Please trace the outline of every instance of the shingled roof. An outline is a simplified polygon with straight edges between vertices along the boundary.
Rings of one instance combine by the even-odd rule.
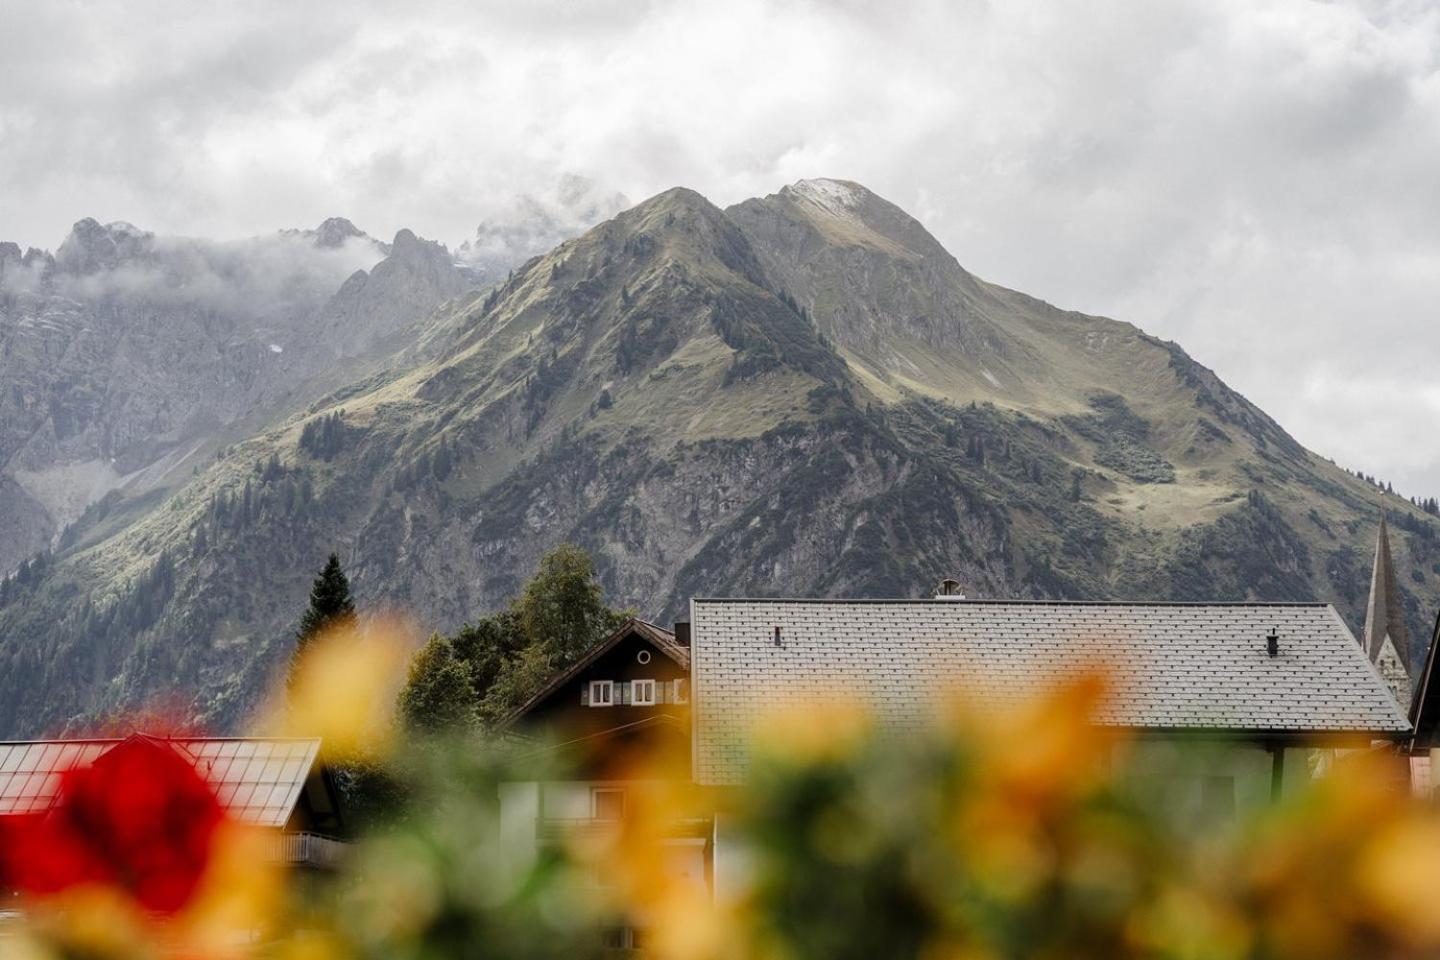
[[[1144,730],[1204,732],[1227,736],[1272,737],[1349,734],[1398,739],[1410,726],[1352,634],[1329,604],[1192,604],[921,600],[881,601],[695,599],[692,603],[692,668],[696,780],[704,784],[728,784],[742,780],[747,764],[745,743],[754,721],[769,709],[851,695],[870,703],[887,730],[904,731],[926,723],[937,695],[957,690],[985,704],[1023,699],[1058,677],[1100,665],[1117,679],[1096,720],[1103,724]],[[1278,634],[1278,655],[1269,656],[1266,637]]]

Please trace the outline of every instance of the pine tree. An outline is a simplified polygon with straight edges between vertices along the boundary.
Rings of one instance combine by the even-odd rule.
[[[308,607],[301,619],[296,639],[296,645],[291,665],[291,676],[293,680],[296,664],[312,640],[323,631],[337,627],[352,625],[356,620],[356,614],[350,593],[348,580],[343,571],[337,554],[331,553],[325,566],[312,585]]]

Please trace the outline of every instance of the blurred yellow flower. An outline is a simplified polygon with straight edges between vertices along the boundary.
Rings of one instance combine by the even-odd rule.
[[[752,732],[752,742],[757,756],[793,765],[802,765],[836,760],[850,754],[874,728],[871,713],[863,703],[841,698],[838,694],[835,698],[804,704],[787,704],[766,712],[756,724]]]
[[[1370,837],[1359,859],[1355,876],[1359,894],[1371,917],[1390,928],[1402,942],[1431,947],[1440,946],[1440,907],[1435,899],[1440,892],[1440,818],[1434,810],[1426,810],[1423,816],[1413,813],[1397,821],[1384,825]]]
[[[98,960],[144,960],[155,955],[155,932],[133,899],[112,885],[91,884],[70,888],[56,895],[26,903],[26,917],[31,933],[61,957],[83,957]]]
[[[284,915],[286,904],[285,872],[274,856],[272,836],[261,829],[227,821],[217,831],[209,862],[196,897],[175,920],[174,928],[177,935],[201,955],[210,958],[245,955],[252,942],[270,936]]]
[[[332,763],[381,758],[388,754],[394,745],[396,696],[404,680],[408,657],[415,644],[415,630],[404,620],[391,616],[382,616],[328,630],[313,639],[299,657],[287,691],[283,686],[272,699],[261,726],[287,736],[320,738],[322,759]]]

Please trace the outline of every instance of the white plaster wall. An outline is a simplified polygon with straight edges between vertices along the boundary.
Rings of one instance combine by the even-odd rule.
[[[540,784],[533,782],[502,783],[498,790],[500,809],[499,820],[500,846],[507,870],[516,878],[532,866],[537,852],[537,822],[540,811]]]
[[[732,901],[742,895],[747,885],[748,867],[746,854],[737,836],[733,816],[716,812],[714,819],[713,892],[716,900],[721,902]]]

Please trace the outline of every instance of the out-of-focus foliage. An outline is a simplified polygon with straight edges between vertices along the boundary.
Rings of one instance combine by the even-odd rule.
[[[1216,960],[1337,960],[1432,957],[1440,953],[1440,808],[1411,798],[1366,751],[1348,757],[1308,790],[1227,823],[1189,824],[1131,790],[1125,742],[1088,720],[1104,686],[1084,679],[1003,711],[979,713],[956,708],[925,733],[896,737],[853,702],[777,713],[757,725],[750,781],[719,793],[689,784],[684,756],[628,755],[624,817],[614,822],[594,820],[538,831],[533,821],[503,822],[501,796],[522,781],[563,781],[570,776],[557,754],[530,743],[488,743],[473,732],[434,739],[380,739],[365,761],[400,790],[401,801],[357,840],[334,876],[266,887],[252,848],[208,846],[192,892],[157,909],[120,876],[100,874],[61,884],[34,884],[16,870],[28,922],[0,946],[29,958],[271,957],[283,960],[413,960],[562,958],[611,955],[604,932],[624,925],[640,930],[644,953],[664,960],[707,960],[906,957],[933,960],[1048,958]],[[334,719],[368,715],[345,698],[364,700],[381,684],[350,673],[347,684],[323,688],[338,703],[300,715]],[[718,833],[724,846],[711,871],[686,868]],[[394,659],[364,655],[362,673],[393,671]],[[355,655],[353,636],[333,649]]]
[[[337,956],[391,960],[437,960],[441,958],[504,957],[513,960],[557,960],[597,953],[601,905],[580,866],[555,847],[532,861],[508,851],[499,818],[498,783],[532,776],[559,775],[543,758],[530,757],[518,762],[477,748],[457,749],[454,740],[415,745],[391,771],[409,787],[408,801],[397,821],[375,831],[355,852],[334,903],[329,940],[345,948]]]

